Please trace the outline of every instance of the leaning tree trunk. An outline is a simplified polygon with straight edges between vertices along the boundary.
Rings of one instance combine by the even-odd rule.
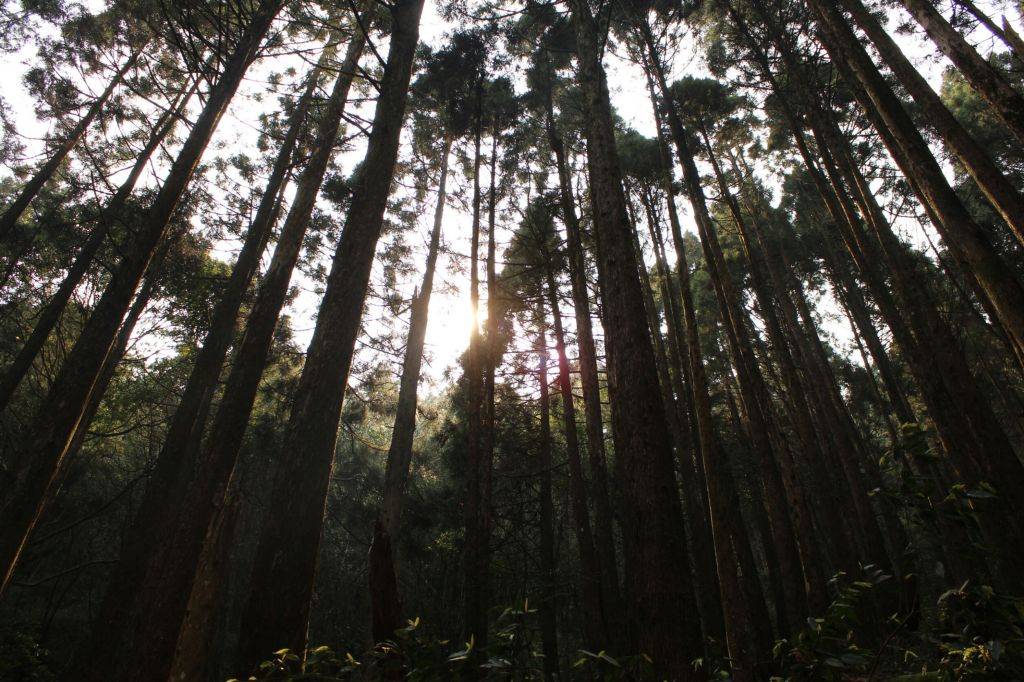
[[[140,221],[140,229],[128,246],[106,289],[28,429],[25,464],[15,475],[15,483],[0,502],[5,522],[0,530],[0,565],[3,571],[0,593],[7,588],[25,542],[45,508],[44,502],[64,467],[71,438],[86,408],[91,391],[116,338],[118,328],[174,212],[215,129],[284,0],[262,0],[218,80],[145,218]]]
[[[1013,273],[994,251],[985,234],[950,187],[939,166],[919,131],[842,16],[834,7],[820,0],[809,0],[810,6],[815,10],[826,46],[839,70],[854,86],[854,94],[933,220],[949,249],[964,270],[975,275],[1009,335],[1019,345],[1024,346],[1024,291]]]
[[[283,645],[299,652],[304,650],[326,499],[331,476],[339,418],[365,296],[395,168],[413,60],[416,50],[423,0],[403,0],[393,5],[391,42],[366,155],[355,183],[352,202],[335,256],[283,441],[282,450],[287,453],[270,494],[270,507],[276,511],[265,522],[258,545],[251,593],[243,615],[238,659],[241,669],[247,669]]]
[[[240,341],[213,424],[204,442],[199,419],[180,453],[179,472],[170,475],[166,483],[178,493],[154,512],[153,523],[160,533],[150,533],[144,557],[144,584],[139,587],[140,598],[129,614],[140,623],[130,636],[146,654],[145,660],[135,664],[135,670],[145,670],[152,679],[165,677],[175,655],[175,644],[183,627],[208,623],[206,613],[187,608],[203,553],[207,529],[221,511],[224,497],[234,470],[280,312],[287,297],[288,286],[334,146],[349,91],[363,47],[364,35],[358,31],[352,38],[318,126],[313,153],[299,177],[296,192],[268,269],[263,277]]]
[[[921,113],[955,154],[974,181],[1002,217],[1019,243],[1024,244],[1024,197],[988,154],[949,110],[872,13],[858,0],[840,0],[842,5],[865,32],[883,58],[921,109]],[[1019,121],[1024,124],[1024,98],[1018,94],[1011,111],[1015,112]],[[1018,131],[1024,133],[1023,125]],[[1011,93],[1017,93],[1007,86]]]
[[[187,93],[183,93],[159,118],[145,146],[140,151],[128,176],[105,207],[100,212],[97,225],[93,228],[57,290],[39,313],[32,331],[12,363],[6,368],[0,381],[0,410],[5,409],[21,382],[24,378],[55,327],[68,302],[93,263],[95,257],[106,240],[115,224],[123,220],[122,212],[139,178],[147,167],[151,157],[174,128],[198,84],[198,80]]]
[[[7,239],[19,219],[42,188],[51,178],[79,141],[105,105],[115,90],[122,83],[129,72],[133,69],[144,52],[145,43],[133,52],[122,66],[114,75],[104,90],[94,101],[86,112],[44,164],[36,172],[23,187],[11,203],[0,216],[0,241]]]
[[[393,638],[400,624],[401,612],[397,582],[395,546],[399,531],[402,506],[409,473],[416,422],[417,390],[420,377],[431,295],[443,221],[449,156],[453,139],[448,133],[442,144],[436,206],[422,285],[412,302],[409,327],[395,419],[388,453],[381,504],[378,511],[369,552],[369,568],[368,577],[372,617],[371,630],[375,643]]]
[[[628,624],[635,630],[640,650],[652,657],[657,675],[684,680],[700,678],[689,663],[692,657],[702,649],[691,584],[681,567],[688,565],[687,551],[681,535],[683,520],[675,477],[671,444],[664,408],[654,387],[658,381],[653,351],[643,313],[644,307],[623,190],[606,78],[600,61],[596,23],[586,0],[572,0],[571,5],[577,41],[579,80],[582,87],[594,221],[598,244],[599,275],[603,301],[615,451],[622,475],[623,523],[627,572],[630,576]]]
[[[945,18],[929,0],[899,0],[921,26],[936,45],[953,63],[971,85],[986,101],[1020,143],[1024,144],[1024,97],[1007,82],[1002,74],[985,59]],[[983,14],[972,9],[972,13],[980,20],[987,22],[986,27],[1005,41],[1007,36]],[[973,2],[968,6],[973,8]]]
[[[694,208],[701,242],[720,306],[747,413],[753,450],[758,457],[765,476],[765,500],[779,563],[779,571],[785,583],[785,618],[789,628],[799,630],[810,608],[814,611],[826,607],[825,582],[818,572],[816,535],[811,529],[811,521],[788,449],[774,422],[771,399],[754,356],[737,291],[725,268],[724,260],[705,200],[699,174],[686,138],[686,131],[674,107],[666,106],[670,134],[674,142],[687,193]],[[656,82],[664,98],[668,96],[668,86],[649,28],[645,26],[645,39]]]
[[[140,648],[146,652],[146,665],[157,665],[169,645],[160,648],[156,641],[174,643],[181,617],[177,611],[188,588],[175,587],[177,607],[168,608],[160,605],[153,576],[173,573],[173,563],[166,558],[169,553],[183,566],[196,557],[174,542],[176,525],[203,507],[182,513],[181,505],[195,493],[193,484],[202,436],[229,345],[235,335],[238,315],[281,208],[283,193],[299,136],[307,121],[307,115],[323,64],[310,73],[305,91],[296,104],[258,208],[221,297],[213,311],[210,327],[176,409],[141,504],[128,534],[89,641],[79,652],[79,665],[114,679],[119,669],[127,676],[138,675],[141,669],[132,657]],[[162,634],[152,636],[144,634],[148,629]]]

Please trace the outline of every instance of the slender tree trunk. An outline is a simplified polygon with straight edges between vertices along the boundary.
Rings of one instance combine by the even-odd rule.
[[[176,611],[178,648],[175,670],[186,670],[204,660],[213,625],[212,607],[219,601],[226,577],[216,570],[225,567],[232,535],[240,499],[231,496],[237,461],[279,317],[325,173],[333,153],[347,99],[367,39],[361,30],[354,30],[318,127],[313,153],[299,177],[296,192],[270,264],[263,277],[238,348],[215,419],[200,450],[198,463],[182,507],[173,542],[166,545],[175,551],[158,565],[171,565],[171,569],[163,568],[162,593],[175,609],[184,608],[183,599],[188,600],[187,612]]]
[[[450,132],[442,144],[436,206],[422,285],[412,302],[409,328],[395,420],[387,460],[382,500],[374,527],[369,554],[369,580],[372,621],[372,634],[375,642],[391,639],[401,623],[401,612],[397,582],[395,544],[399,533],[402,505],[410,468],[416,421],[417,396],[434,274],[442,229],[448,171],[448,162],[452,141]]]
[[[722,446],[714,425],[711,396],[707,379],[690,279],[690,268],[675,200],[675,189],[672,180],[672,153],[664,131],[663,111],[658,107],[653,75],[648,67],[647,77],[656,125],[670,230],[676,255],[678,311],[682,314],[680,347],[686,349],[687,387],[695,426],[697,443],[696,473],[704,493],[703,497],[714,549],[726,645],[733,661],[733,676],[742,679],[756,669],[763,675],[768,671],[764,665],[755,666],[754,660],[766,661],[774,641],[772,626],[737,493],[727,453]],[[778,573],[777,561],[770,561],[769,570],[773,577]]]
[[[923,115],[955,154],[981,190],[1003,218],[1018,242],[1024,245],[1024,196],[997,166],[990,156],[967,131],[950,111],[885,30],[876,17],[866,9],[861,0],[839,0],[841,4],[865,32],[888,65],[919,106]],[[1017,95],[1006,111],[1017,116],[1012,122],[1020,126],[1010,128],[1024,140],[1024,98],[1003,82],[1010,94]],[[932,6],[923,0],[903,0],[905,4]],[[988,64],[975,54],[982,64]],[[999,77],[992,68],[992,74]]]
[[[259,538],[251,593],[243,615],[238,668],[247,669],[281,646],[304,651],[324,510],[332,468],[339,419],[365,296],[395,168],[423,0],[403,0],[393,5],[391,42],[366,156],[355,183],[352,202],[335,256],[283,442],[283,452],[287,452],[270,495],[272,510]]]
[[[882,314],[901,347],[911,360],[910,364],[947,453],[968,479],[976,480],[974,472],[996,465],[1005,473],[989,478],[1003,482],[1004,492],[1010,499],[1020,499],[1020,464],[1006,442],[1001,426],[993,420],[987,402],[976,393],[974,399],[963,399],[963,390],[972,393],[976,388],[955,341],[930,305],[920,283],[905,266],[889,265],[902,300],[902,309],[898,308],[889,291],[889,286],[877,268],[881,258],[905,258],[903,247],[899,245],[846,146],[838,142],[839,134],[825,122],[815,102],[806,105],[809,122],[818,141],[822,162],[832,188],[826,186],[802,136],[802,125],[789,108],[783,95],[783,112],[790,120],[798,147],[858,269],[867,282]],[[878,247],[865,239],[858,215],[843,186],[844,180],[848,182],[865,218],[876,232]],[[875,126],[897,158],[902,151],[889,129],[866,103],[864,108],[875,121]],[[837,62],[863,104],[869,99],[859,85],[848,64]],[[788,48],[779,42],[787,67],[795,74],[801,73]],[[766,56],[762,52],[758,58],[763,72],[774,82]],[[915,191],[922,191],[915,174],[905,174]],[[993,517],[996,526],[1011,522],[1004,513]],[[925,203],[935,225],[940,225],[934,206]],[[971,454],[980,446],[986,454],[975,457]],[[867,59],[862,49],[857,46],[861,62]],[[750,44],[755,51],[761,50],[751,37]],[[840,153],[833,155],[831,146],[840,146]],[[874,68],[868,63],[862,71],[869,72]],[[920,138],[915,129],[906,134]]]
[[[307,115],[323,63],[310,74],[305,91],[297,102],[262,197],[231,274],[213,312],[211,324],[179,402],[135,520],[128,534],[89,641],[79,653],[81,666],[113,679],[114,674],[137,675],[144,665],[131,659],[139,650],[146,651],[146,666],[166,666],[179,630],[188,589],[181,581],[188,581],[198,554],[175,533],[193,517],[201,518],[207,508],[197,496],[196,477],[202,437],[227,352],[236,331],[238,314],[281,209],[282,197],[298,138],[307,121]],[[184,500],[190,500],[196,507],[183,509]],[[202,529],[191,532],[201,540]],[[304,188],[300,187],[298,197],[300,203]],[[121,664],[123,673],[114,673]]]
[[[753,449],[759,460],[765,479],[765,499],[786,592],[784,607],[788,626],[794,630],[800,629],[807,615],[809,598],[811,612],[820,612],[827,604],[824,579],[820,577],[815,534],[811,527],[811,521],[788,449],[774,422],[770,397],[759,370],[741,313],[742,309],[738,293],[728,274],[706,203],[699,174],[686,138],[686,132],[675,108],[666,107],[669,126],[683,173],[686,190],[693,206],[707,265],[716,291],[747,413]],[[663,97],[668,95],[668,87],[648,28],[644,26],[650,62]]]
[[[145,48],[144,43],[134,51],[111,79],[102,93],[95,99],[86,112],[48,159],[29,180],[10,204],[0,215],[0,240],[6,240],[15,226],[18,220],[38,193],[54,174],[91,125],[116,89],[120,86],[129,72],[135,67]]]
[[[821,0],[808,0],[815,11],[833,61],[849,80],[861,87],[854,87],[854,94],[930,215],[951,252],[964,270],[974,273],[1005,328],[1016,343],[1024,345],[1024,289],[1011,271],[993,250],[979,225],[975,222],[947,182],[939,166],[917,128],[837,10]]]
[[[186,107],[197,85],[193,85],[187,93],[183,93],[159,118],[146,144],[140,152],[127,178],[100,213],[97,224],[90,233],[57,290],[39,313],[33,330],[13,361],[4,371],[0,384],[0,411],[5,408],[51,334],[67,304],[92,264],[95,257],[116,223],[123,220],[122,213],[136,183],[147,166],[152,155],[175,126]]]
[[[473,319],[466,364],[468,402],[467,407],[466,497],[464,506],[465,530],[463,556],[464,619],[463,623],[465,639],[477,645],[485,645],[487,640],[487,588],[488,550],[479,525],[479,514],[483,484],[480,478],[482,451],[482,414],[483,382],[481,338],[479,324],[479,250],[482,198],[480,181],[481,159],[483,74],[477,83],[476,124],[474,135],[473,204],[470,268],[470,295]]]
[[[949,58],[971,85],[986,101],[1020,143],[1024,143],[1024,97],[1007,82],[1001,73],[986,60],[945,18],[929,0],[900,0],[902,4],[921,26],[939,49]],[[995,35],[1006,41],[1008,36],[970,3],[962,3]]]
[[[580,555],[582,608],[584,615],[584,628],[587,638],[588,645],[599,651],[606,648],[606,634],[601,605],[600,563],[594,541],[587,502],[586,483],[584,476],[577,431],[577,422],[568,357],[566,353],[566,343],[559,303],[558,290],[553,273],[549,266],[546,273],[547,294],[552,313],[558,359],[558,384],[562,403],[563,423],[570,480],[570,494],[572,502],[575,534]]]
[[[804,449],[804,465],[814,481],[810,488],[812,494],[837,489],[842,499],[859,512],[864,511],[850,493],[852,486],[838,485],[834,472],[826,463],[827,459],[847,461],[846,473],[857,462],[850,443],[843,439],[829,445],[819,440],[819,435],[829,431],[817,423],[808,401],[809,388],[799,373],[798,366],[808,370],[809,358],[805,358],[801,349],[784,330],[783,323],[776,311],[789,314],[790,319],[796,319],[789,294],[775,282],[775,296],[761,268],[772,257],[754,242],[757,219],[748,220],[729,186],[706,131],[702,131],[704,143],[717,179],[720,191],[732,213],[749,267],[751,280],[789,399],[791,418]],[[835,569],[850,570],[856,567],[853,529],[838,513],[838,506],[817,495],[814,503],[827,527],[827,534],[832,546]],[[834,458],[828,457],[833,446],[840,450]]]
[[[488,623],[487,612],[490,602],[490,557],[492,510],[492,478],[495,432],[495,372],[498,361],[498,294],[496,282],[496,241],[497,159],[500,130],[498,117],[494,116],[492,132],[492,150],[490,156],[488,202],[488,234],[486,270],[488,316],[483,337],[479,346],[479,367],[474,374],[482,374],[482,390],[480,398],[479,456],[475,459],[476,508],[472,509],[475,544],[473,549],[474,575],[466,578],[472,579],[479,591],[476,604],[476,644],[482,647],[488,643]],[[483,650],[478,647],[473,653],[475,658]]]
[[[595,542],[599,557],[602,600],[602,616],[604,623],[604,640],[610,645],[622,645],[622,640],[613,636],[621,630],[614,626],[612,619],[623,612],[618,576],[610,496],[608,488],[600,389],[586,275],[586,265],[579,224],[571,191],[571,179],[565,155],[564,144],[556,128],[550,95],[547,100],[546,124],[549,143],[555,156],[559,177],[559,194],[566,237],[569,271],[576,325],[581,381],[583,391],[591,496],[594,502],[595,516]]]
[[[702,591],[717,585],[719,599],[715,601],[731,663],[732,678],[739,681],[756,679],[758,654],[767,657],[772,641],[770,625],[752,557],[726,452],[722,447],[714,426],[710,394],[704,366],[689,278],[689,268],[684,249],[677,246],[677,267],[680,281],[679,289],[688,351],[689,387],[697,429],[697,446],[700,463],[695,482],[705,487],[706,511],[715,568],[715,574],[710,584],[702,584]],[[744,594],[745,587],[750,587],[753,594]],[[666,199],[671,203],[673,199],[670,191]],[[740,554],[745,545],[747,556]],[[670,208],[670,219],[674,217],[674,210]]]
[[[683,521],[674,472],[670,438],[663,405],[653,388],[658,380],[651,342],[642,313],[643,303],[626,210],[606,79],[600,60],[596,23],[586,0],[572,0],[571,5],[577,40],[578,63],[583,93],[590,176],[604,312],[616,457],[622,476],[623,522],[629,591],[630,623],[635,630],[640,650],[652,657],[656,675],[683,680],[699,678],[688,661],[702,649],[698,621],[692,614],[694,601],[692,586],[679,568],[689,563],[682,535]]]
[[[551,467],[552,469],[548,359],[545,328],[546,324],[543,298],[538,307],[538,335],[536,345],[538,360],[538,377],[540,392],[539,470],[540,474],[539,499],[540,505],[540,559],[542,578],[546,593],[540,611],[545,679],[550,682],[559,679],[559,665],[557,641],[556,600],[556,566]]]
[[[26,465],[17,473],[15,482],[0,504],[5,522],[0,530],[0,561],[4,574],[0,587],[0,594],[9,583],[24,543],[43,511],[49,489],[64,467],[71,438],[85,411],[90,393],[115,340],[120,323],[152,258],[155,248],[164,236],[171,217],[215,128],[282,4],[284,0],[262,0],[216,85],[208,96],[207,102],[133,240],[127,248],[106,289],[28,430],[29,435],[24,449]]]
[[[651,307],[651,330],[659,363],[659,373],[663,378],[665,399],[670,425],[675,436],[682,502],[685,509],[694,583],[702,587],[695,594],[700,614],[704,640],[721,640],[724,634],[724,626],[717,582],[714,551],[703,492],[705,483],[695,470],[692,452],[695,442],[689,428],[689,417],[685,408],[687,393],[682,380],[682,365],[679,346],[675,341],[682,337],[677,328],[675,304],[664,256],[659,245],[660,234],[653,208],[653,198],[646,196],[642,198],[648,219],[648,228],[653,242],[668,330],[668,334],[663,339],[651,291],[644,298]],[[652,289],[645,267],[641,265],[641,280],[647,293]],[[642,254],[638,253],[638,258],[642,262]]]

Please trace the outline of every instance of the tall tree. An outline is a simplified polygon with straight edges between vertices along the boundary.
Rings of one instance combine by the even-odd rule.
[[[97,377],[116,337],[120,323],[165,231],[171,217],[220,118],[238,87],[248,67],[257,56],[263,40],[282,5],[283,0],[262,0],[254,9],[226,59],[223,70],[207,98],[206,103],[144,219],[140,230],[134,236],[103,295],[32,422],[27,439],[25,465],[16,475],[14,484],[1,501],[5,523],[0,535],[0,562],[4,572],[0,593],[9,584],[24,544],[52,495],[52,487],[59,478],[74,430],[81,419]]]
[[[240,666],[246,669],[282,645],[300,651],[304,650],[327,488],[333,465],[337,428],[362,307],[393,176],[424,0],[403,0],[392,7],[391,41],[367,152],[354,186],[352,202],[333,262],[327,286],[285,434],[283,449],[288,453],[271,491],[271,505],[275,510],[262,531],[257,552],[251,594],[244,612],[239,657]]]
[[[448,130],[444,135],[439,155],[436,205],[422,284],[412,300],[409,327],[394,426],[389,447],[382,500],[374,526],[369,555],[369,581],[372,610],[372,632],[375,642],[391,638],[400,624],[401,611],[397,583],[397,565],[395,547],[399,532],[403,499],[409,475],[416,421],[417,391],[421,370],[428,317],[443,220],[449,164],[453,132]]]
[[[682,615],[693,611],[694,598],[691,585],[678,568],[688,564],[686,547],[681,536],[682,514],[675,479],[671,443],[663,406],[657,393],[650,390],[658,381],[652,345],[643,312],[643,301],[617,155],[606,76],[600,61],[598,25],[589,2],[576,0],[570,3],[576,32],[579,78],[583,93],[590,182],[604,313],[616,459],[621,478],[627,583],[629,588],[630,621],[639,649],[653,658],[657,674],[680,679],[697,679],[688,659],[701,649],[698,619]]]

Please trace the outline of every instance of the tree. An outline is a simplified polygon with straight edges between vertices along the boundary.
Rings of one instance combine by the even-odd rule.
[[[367,155],[354,184],[352,202],[335,256],[314,334],[299,383],[283,446],[291,454],[279,473],[272,493],[273,507],[279,511],[268,519],[260,538],[252,590],[243,619],[244,640],[239,645],[239,667],[247,669],[283,642],[294,650],[303,651],[327,485],[330,479],[340,412],[366,287],[394,170],[423,1],[404,0],[393,7],[391,41]],[[284,554],[279,550],[286,537],[292,549]]]

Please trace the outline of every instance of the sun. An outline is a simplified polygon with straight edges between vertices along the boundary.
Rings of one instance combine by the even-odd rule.
[[[432,357],[430,372],[438,374],[443,373],[445,369],[456,364],[459,358],[468,346],[470,337],[475,321],[474,309],[467,293],[460,292],[446,293],[436,292],[431,296],[428,324],[425,342],[428,351]]]

